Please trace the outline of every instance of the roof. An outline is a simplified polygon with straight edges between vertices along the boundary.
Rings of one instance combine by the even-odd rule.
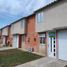
[[[52,3],[50,3],[43,7],[35,11],[35,13],[44,9],[50,8],[51,6],[53,6],[59,3],[65,1],[65,0],[55,0],[55,1],[53,1]],[[66,1],[67,1],[67,0]]]
[[[10,26],[11,25],[6,25],[8,26],[4,26],[4,27],[0,29],[1,30]]]

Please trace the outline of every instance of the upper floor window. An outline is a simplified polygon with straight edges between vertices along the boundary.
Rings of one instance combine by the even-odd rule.
[[[12,28],[12,30],[14,30],[14,26],[15,27],[13,23]]]
[[[21,20],[21,28],[23,28],[25,23],[25,20]]]
[[[42,11],[36,14],[36,22],[40,23],[44,21],[44,12]]]

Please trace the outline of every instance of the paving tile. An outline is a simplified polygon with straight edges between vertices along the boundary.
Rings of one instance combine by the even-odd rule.
[[[64,67],[67,63],[67,62],[60,60],[51,58],[45,57],[46,58],[42,58],[38,60],[33,61],[23,64],[16,66],[17,67]]]

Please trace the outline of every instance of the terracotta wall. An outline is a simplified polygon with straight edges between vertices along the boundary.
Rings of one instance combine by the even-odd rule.
[[[31,15],[33,16],[28,16],[30,17],[26,18],[26,47],[27,49],[32,48],[33,50],[34,51],[38,51],[38,47],[39,41],[38,35],[35,31],[35,15]]]

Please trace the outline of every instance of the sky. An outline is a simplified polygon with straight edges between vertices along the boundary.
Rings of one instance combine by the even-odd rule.
[[[16,20],[28,15],[32,13],[38,9],[48,4],[49,3],[54,2],[52,1],[57,1],[55,0],[0,0],[0,28],[4,27],[4,26],[8,25],[13,22],[16,21]]]

